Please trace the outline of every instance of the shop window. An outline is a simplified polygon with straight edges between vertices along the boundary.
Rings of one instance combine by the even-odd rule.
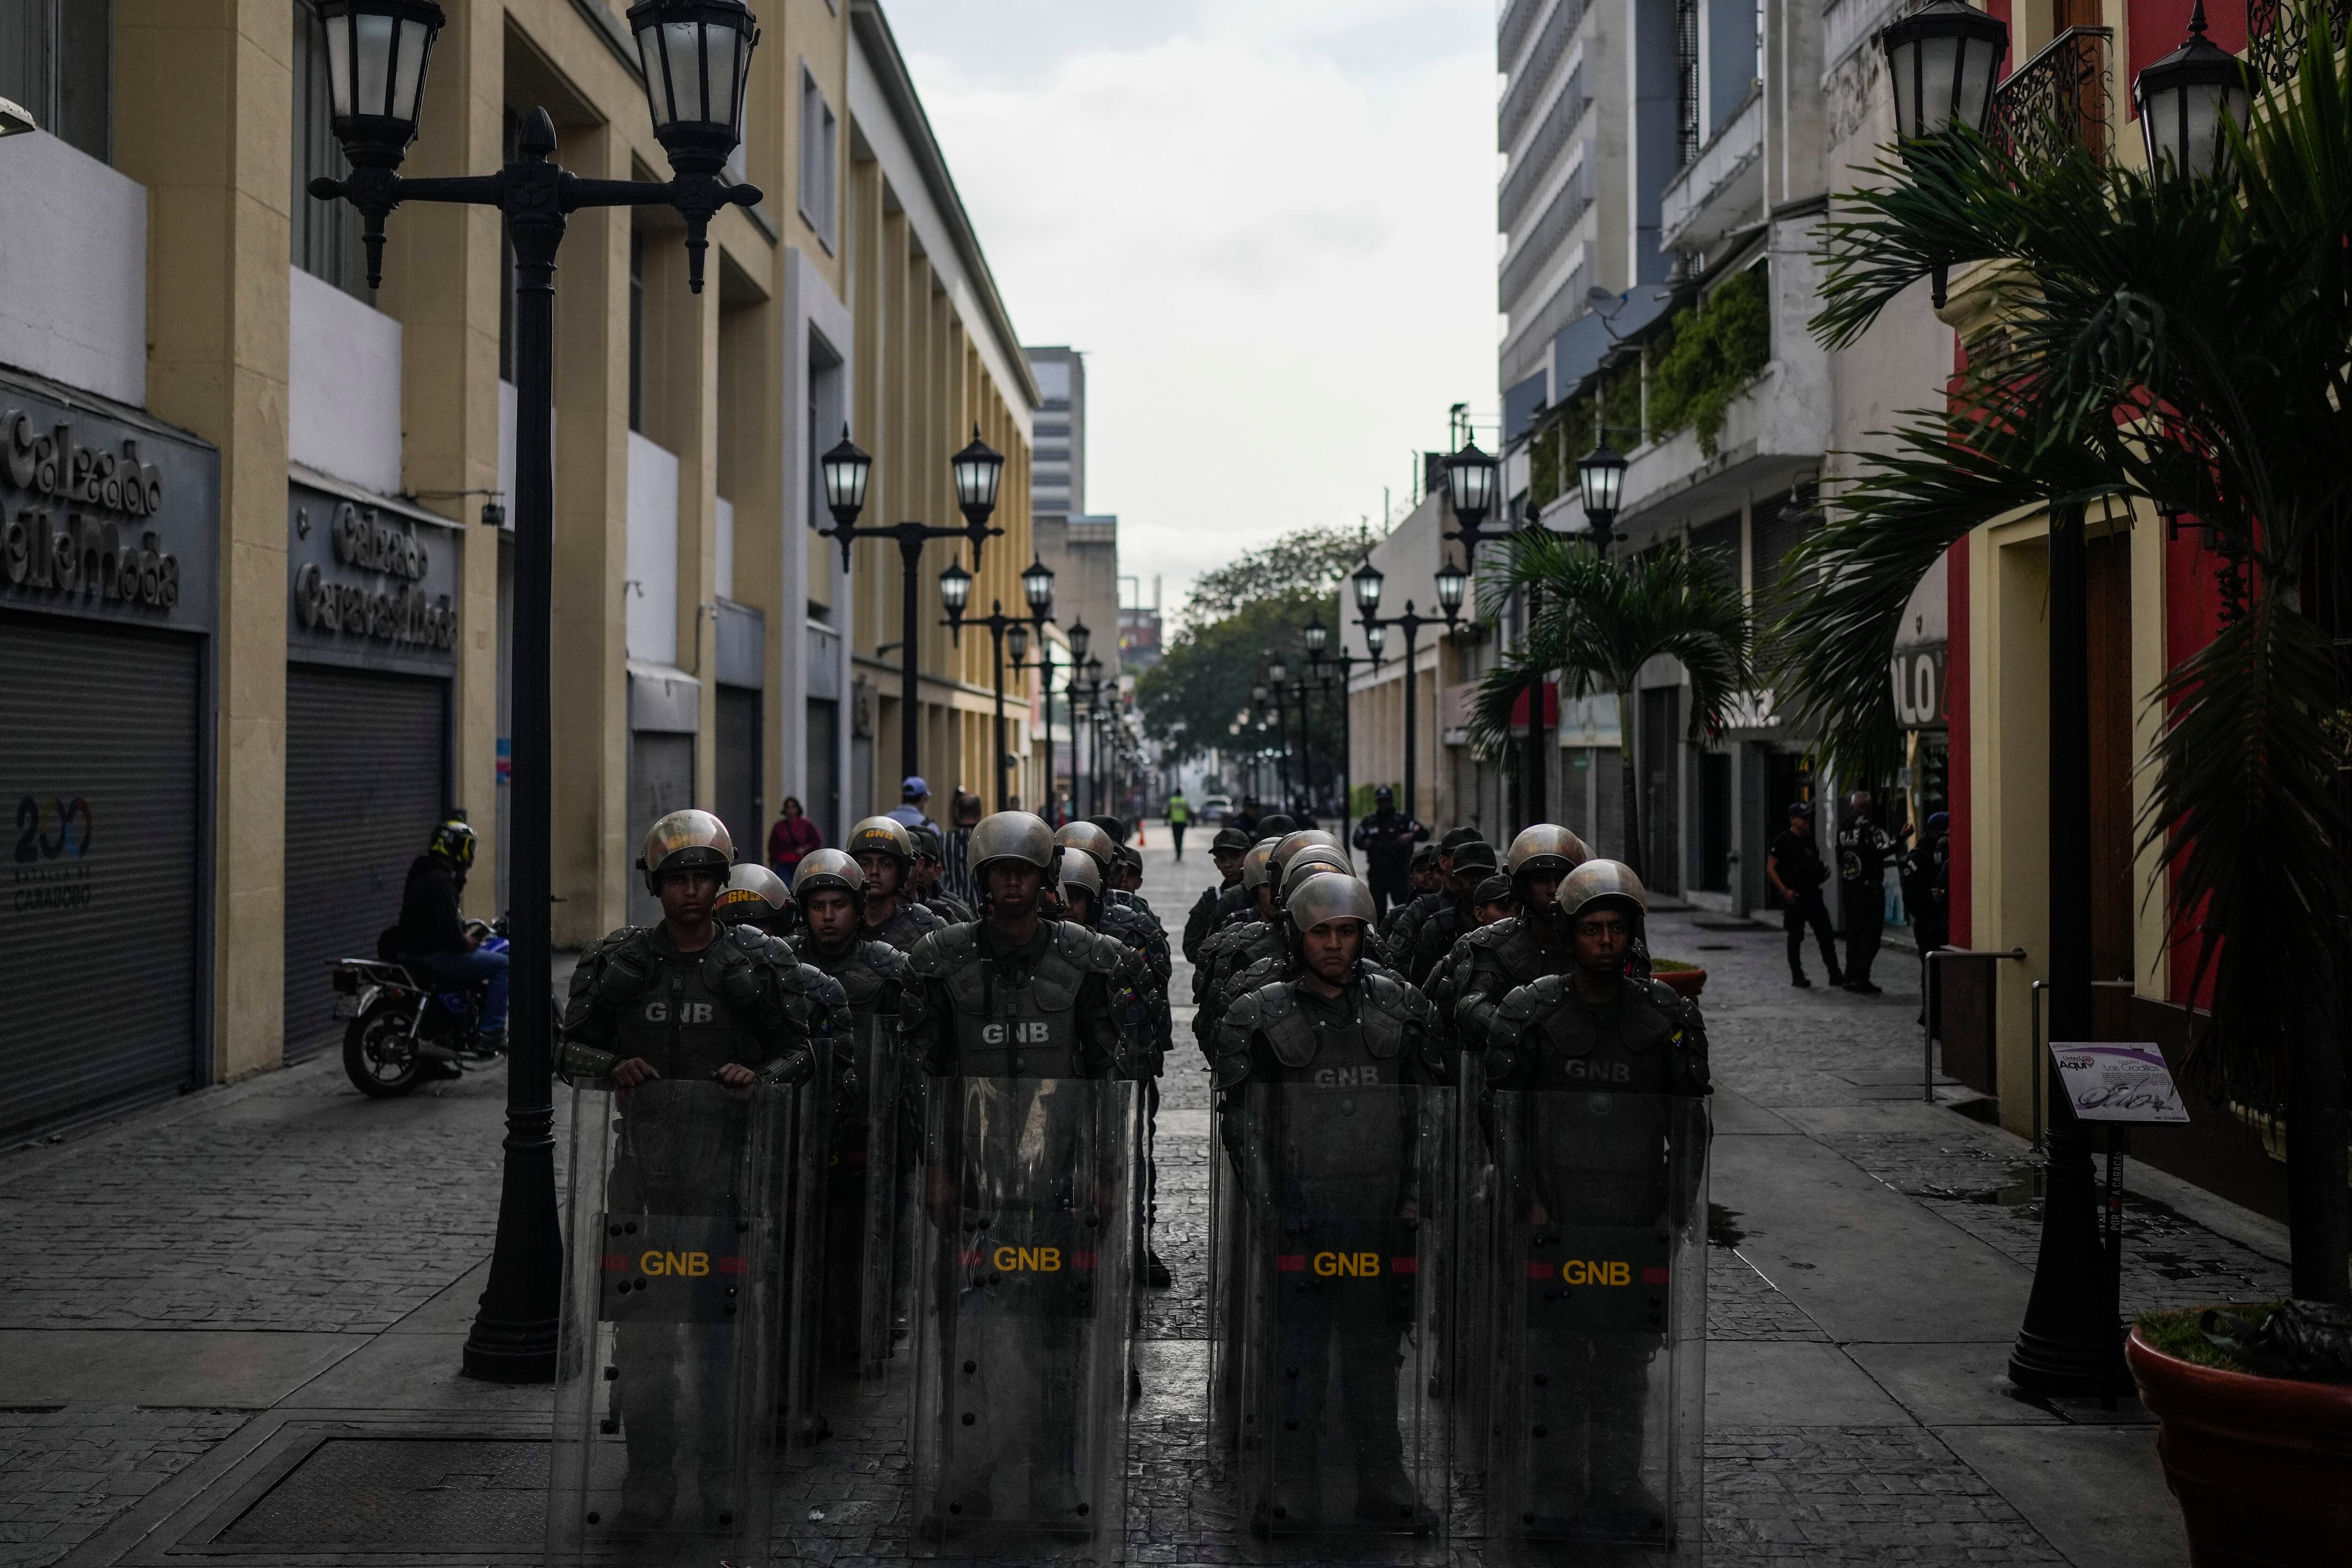
[[[308,185],[314,177],[343,178],[350,169],[332,131],[326,25],[314,0],[296,0],[293,10],[290,235],[292,264],[362,300],[373,300],[366,281],[361,214],[349,202],[320,201],[309,195]]]
[[[111,0],[0,0],[0,95],[27,110],[37,126],[96,159],[111,162]]]

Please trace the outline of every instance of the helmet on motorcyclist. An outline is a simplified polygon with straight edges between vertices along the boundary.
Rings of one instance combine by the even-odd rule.
[[[647,834],[636,867],[644,873],[646,889],[658,896],[662,877],[691,869],[714,868],[723,879],[734,860],[734,847],[728,828],[715,815],[696,808],[671,813],[658,820]]]
[[[476,857],[478,839],[476,833],[462,817],[452,817],[437,824],[431,832],[426,852],[429,856],[446,862],[462,876],[472,865]]]

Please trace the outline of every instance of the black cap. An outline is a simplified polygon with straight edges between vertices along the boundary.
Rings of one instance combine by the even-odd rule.
[[[1461,845],[1479,840],[1480,833],[1476,827],[1465,826],[1450,829],[1440,840],[1441,850],[1451,850]]]
[[[1375,800],[1393,800],[1395,792],[1392,786],[1385,784],[1378,785],[1375,792]]]
[[[1222,852],[1246,853],[1254,841],[1248,835],[1235,827],[1221,827],[1212,840],[1211,850],[1213,854]]]
[[[1809,802],[1798,801],[1790,805],[1787,816],[1810,818],[1814,816],[1814,808]]]
[[[1453,871],[1457,876],[1470,870],[1482,868],[1493,873],[1498,868],[1498,861],[1493,846],[1482,840],[1474,838],[1456,846],[1453,857]]]
[[[1477,885],[1473,897],[1473,905],[1507,904],[1512,899],[1512,884],[1507,877],[1496,875],[1484,879]]]
[[[1108,834],[1115,844],[1124,844],[1129,829],[1123,819],[1115,816],[1099,816],[1087,819]]]
[[[1295,819],[1286,814],[1273,813],[1259,819],[1259,832],[1261,837],[1282,837],[1297,830]]]
[[[1424,843],[1416,847],[1412,853],[1410,863],[1411,868],[1417,869],[1435,867],[1440,853],[1436,846]]]

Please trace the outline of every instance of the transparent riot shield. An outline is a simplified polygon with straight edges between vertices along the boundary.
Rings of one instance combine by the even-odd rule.
[[[1391,1560],[1442,1560],[1445,1550],[1448,1483],[1446,1424],[1435,1393],[1448,1352],[1444,1325],[1450,1293],[1442,1273],[1451,1214],[1453,1090],[1399,1087],[1336,1088],[1254,1084],[1228,1113],[1238,1180],[1244,1276],[1239,1328],[1238,1512],[1259,1545],[1278,1557],[1359,1553],[1381,1537],[1379,1554]]]
[[[1458,1086],[1453,1100],[1453,1129],[1454,1217],[1444,1276],[1452,1288],[1450,1358],[1443,1374],[1442,1394],[1451,1419],[1454,1463],[1475,1478],[1486,1457],[1493,1353],[1494,1226],[1496,1173],[1487,1130],[1483,1050],[1468,1050],[1457,1057]]]
[[[856,1351],[861,1374],[869,1380],[882,1378],[892,1349],[900,1226],[905,1209],[899,1202],[900,1134],[906,1083],[903,1044],[890,1019],[876,1017],[858,1020],[858,1068],[865,1102],[865,1145],[857,1155],[863,1239],[858,1268],[863,1283],[856,1326]]]
[[[1493,1096],[1496,1238],[1491,1436],[1486,1481],[1490,1552],[1520,1557],[1617,1551],[1629,1557],[1699,1555],[1704,1398],[1707,1112],[1704,1100],[1636,1094],[1525,1091]]]
[[[1209,1261],[1204,1300],[1209,1342],[1208,1426],[1207,1454],[1212,1477],[1227,1479],[1239,1447],[1242,1358],[1239,1352],[1248,1259],[1241,1193],[1232,1152],[1226,1147],[1221,1133],[1211,1142]]]
[[[938,1079],[928,1084],[910,1454],[918,1550],[953,1556],[1078,1554],[1113,1562],[1124,1553],[1127,1406],[1132,1300],[1130,1219],[1136,1171],[1138,1086],[1130,1081],[1015,1079]]]
[[[824,1350],[829,1291],[836,1286],[826,1267],[835,1173],[835,1139],[852,1063],[837,1059],[797,1098],[791,1127],[783,1202],[785,1312],[780,1324],[782,1384],[780,1424],[787,1455],[794,1464],[806,1464],[830,1430],[822,1404]]]
[[[550,1493],[550,1562],[563,1563],[700,1563],[765,1559],[772,1474],[775,1387],[773,1351],[779,1320],[781,1154],[797,1092],[766,1085],[738,1092],[713,1082],[656,1080],[629,1090],[583,1087],[574,1091],[564,1285],[560,1326]]]

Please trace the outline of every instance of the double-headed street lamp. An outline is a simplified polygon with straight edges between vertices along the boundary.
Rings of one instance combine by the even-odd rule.
[[[977,570],[985,541],[1004,531],[990,525],[1005,459],[981,438],[976,424],[971,443],[950,459],[960,509],[966,521],[961,528],[935,526],[911,521],[884,527],[861,527],[856,524],[866,502],[873,459],[851,440],[845,427],[841,441],[819,459],[826,501],[835,526],[817,531],[840,544],[845,571],[849,569],[853,544],[856,539],[890,539],[898,544],[901,556],[901,744],[900,776],[919,774],[919,590],[921,553],[928,540],[950,538],[969,542]]]
[[[1298,788],[1296,797],[1286,804],[1286,808],[1304,802],[1311,813],[1313,792],[1307,702],[1311,689],[1309,675],[1302,670],[1294,677],[1285,658],[1270,651],[1266,683],[1258,689],[1258,700],[1274,702],[1277,737],[1286,739],[1286,756],[1289,755],[1284,727],[1285,711],[1296,714],[1297,740],[1296,756]]]
[[[1318,610],[1301,633],[1313,673],[1326,694],[1338,690],[1342,730],[1340,754],[1340,839],[1348,842],[1352,802],[1352,734],[1349,678],[1353,665],[1374,661],[1351,653],[1343,647],[1333,652],[1329,647],[1329,629],[1323,625]]]
[[[675,173],[667,183],[581,178],[552,162],[558,141],[544,109],[524,117],[514,159],[493,175],[405,179],[398,173],[415,137],[432,49],[446,17],[436,0],[320,0],[328,40],[331,126],[352,169],[347,177],[312,180],[313,198],[347,200],[361,213],[370,287],[379,284],[387,217],[406,201],[490,205],[500,212],[513,258],[518,405],[515,491],[516,569],[512,608],[509,938],[513,979],[509,1092],[500,1209],[490,1277],[462,1357],[468,1374],[505,1382],[549,1382],[554,1372],[562,1258],[553,1180],[551,1076],[554,1020],[550,984],[551,808],[552,348],[555,261],[571,214],[586,208],[662,205],[684,217],[691,289],[703,289],[708,222],[727,205],[756,205],[761,191],[725,179],[725,163],[741,140],[745,79],[760,30],[742,0],[641,0],[627,10],[655,130]]]
[[[968,619],[964,613],[970,596],[973,576],[954,561],[940,572],[939,582],[941,598],[948,618],[943,622],[960,647],[961,630],[967,625],[985,626],[992,635],[994,705],[995,795],[997,811],[1010,809],[1006,776],[1015,761],[1005,742],[1004,680],[1008,643],[1014,668],[1024,668],[1033,625],[1042,645],[1044,626],[1050,622],[1055,574],[1037,558],[1021,578],[1030,614],[1025,616],[1004,615],[1000,601],[993,602],[989,616]]]
[[[1417,683],[1415,663],[1417,638],[1422,628],[1441,624],[1439,618],[1417,615],[1413,600],[1407,600],[1402,615],[1384,618],[1378,615],[1385,577],[1367,558],[1350,580],[1367,646],[1376,666],[1382,658],[1386,630],[1392,626],[1403,632],[1405,646],[1403,681],[1404,811],[1409,817],[1415,814],[1415,793],[1413,769],[1416,749]],[[1468,580],[1466,572],[1450,562],[1436,574],[1435,585],[1444,625],[1450,630],[1456,626]]]
[[[1081,809],[1076,816],[1101,815],[1100,722],[1102,718],[1103,667],[1099,657],[1082,657],[1074,644],[1073,654],[1074,666],[1069,689],[1074,693],[1082,687],[1087,694],[1083,707],[1071,707],[1074,801],[1092,807],[1091,811]],[[1082,712],[1085,719],[1086,759],[1082,780],[1078,758],[1080,728],[1077,721]],[[1087,677],[1083,683],[1076,678],[1082,669]]]

